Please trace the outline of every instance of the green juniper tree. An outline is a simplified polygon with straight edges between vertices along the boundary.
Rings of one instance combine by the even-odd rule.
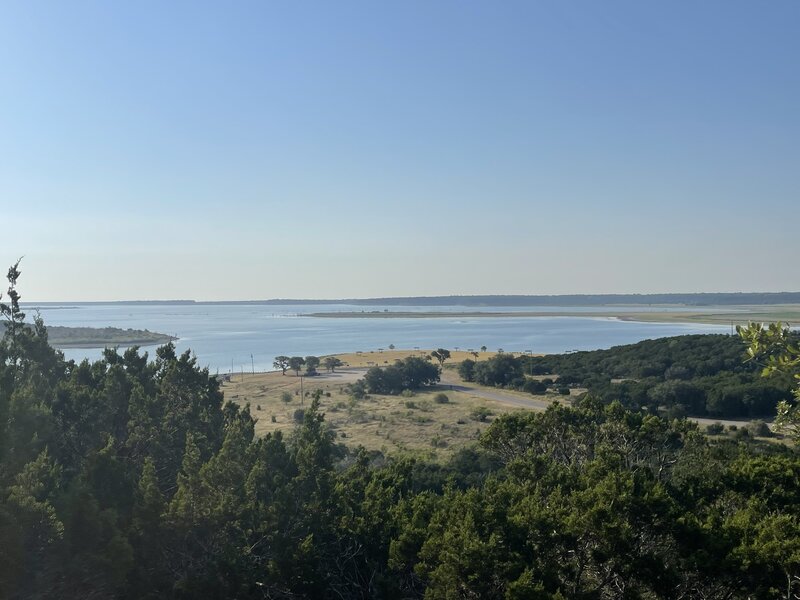
[[[795,382],[795,403],[783,400],[778,403],[775,424],[778,429],[788,434],[796,443],[800,444],[800,338],[780,322],[767,325],[752,323],[747,326],[737,326],[738,333],[748,345],[747,351],[750,358],[763,364],[763,375],[768,376],[778,373],[790,374]]]

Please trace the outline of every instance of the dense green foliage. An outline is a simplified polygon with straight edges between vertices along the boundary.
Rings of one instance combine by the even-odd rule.
[[[25,329],[15,300],[2,308],[8,320],[0,351],[0,598],[513,598],[647,598],[786,598],[796,592],[800,573],[800,457],[788,448],[730,440],[711,443],[687,420],[671,421],[585,398],[574,408],[555,406],[544,413],[517,413],[495,420],[478,446],[458,452],[446,465],[347,451],[336,444],[315,399],[287,438],[278,433],[256,439],[250,412],[224,402],[217,383],[188,353],[177,356],[171,344],[159,349],[153,361],[133,348],[122,354],[109,349],[97,362],[69,363],[49,346],[43,323]]]
[[[792,437],[796,443],[800,444],[800,340],[788,327],[779,322],[768,325],[751,323],[748,327],[737,326],[740,336],[748,345],[748,353],[753,360],[764,365],[762,373],[765,376],[781,375],[791,377],[795,386],[793,392],[796,402],[792,403],[783,399],[778,405],[775,422],[778,429]]]
[[[418,357],[411,356],[396,361],[394,365],[382,368],[378,367],[370,368],[364,376],[362,386],[367,392],[377,394],[398,394],[405,390],[414,390],[438,382],[440,378],[439,368],[428,361]]]
[[[671,416],[687,415],[726,418],[747,418],[774,415],[778,402],[791,399],[792,381],[788,374],[767,379],[761,377],[761,366],[746,359],[745,348],[739,337],[723,335],[688,335],[644,341],[610,349],[533,357],[504,354],[459,369],[463,377],[486,385],[503,386],[542,394],[542,384],[526,376],[551,375],[558,378],[558,385],[584,387],[595,397],[609,403],[616,400],[630,410],[666,411]]]

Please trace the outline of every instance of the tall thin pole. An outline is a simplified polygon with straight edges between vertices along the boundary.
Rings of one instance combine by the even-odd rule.
[[[251,364],[252,372],[253,376],[255,374],[254,367],[254,360],[252,352],[251,354]]]

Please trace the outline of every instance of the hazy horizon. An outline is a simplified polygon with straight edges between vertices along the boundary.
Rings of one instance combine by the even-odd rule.
[[[356,297],[284,298],[280,297],[268,298],[210,299],[175,298],[133,298],[109,300],[74,300],[68,299],[46,300],[37,300],[21,299],[21,305],[46,304],[133,304],[142,303],[175,304],[188,303],[203,304],[248,303],[283,304],[306,303],[332,304],[337,303],[346,304],[352,302],[365,305],[372,301],[381,304],[387,304],[387,301],[396,300],[401,304],[410,301],[435,300],[476,300],[481,298],[510,299],[544,299],[608,298],[609,300],[620,297],[628,298],[636,296],[641,298],[673,296],[677,297],[698,296],[714,296],[765,295],[774,296],[800,294],[800,290],[796,291],[783,290],[772,292],[759,291],[687,292],[642,293],[628,293],[624,294],[610,293],[595,294],[591,293],[559,294],[458,294],[427,296],[390,296]]]
[[[4,4],[0,54],[0,208],[3,222],[0,268],[25,255],[19,289],[28,301],[105,301],[160,298],[211,300],[510,294],[647,293],[791,290],[800,279],[800,168],[800,69],[795,68],[800,51],[800,2],[684,2],[661,4],[634,2],[334,3],[31,3],[12,1]]]

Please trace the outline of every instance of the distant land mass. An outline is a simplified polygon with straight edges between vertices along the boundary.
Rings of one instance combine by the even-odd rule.
[[[164,305],[187,304],[220,305],[312,305],[399,306],[470,306],[474,307],[493,306],[497,307],[522,306],[594,306],[657,305],[712,306],[800,304],[800,292],[748,292],[728,293],[617,294],[528,295],[469,295],[326,299],[282,299],[222,301],[166,300],[147,300],[100,302],[53,302],[25,303],[26,308],[49,307],[66,304],[77,305],[112,304],[135,305]]]
[[[147,330],[125,329],[110,327],[103,328],[47,326],[48,340],[51,346],[62,349],[71,348],[99,348],[117,346],[141,346],[160,345],[179,339],[172,336]]]

